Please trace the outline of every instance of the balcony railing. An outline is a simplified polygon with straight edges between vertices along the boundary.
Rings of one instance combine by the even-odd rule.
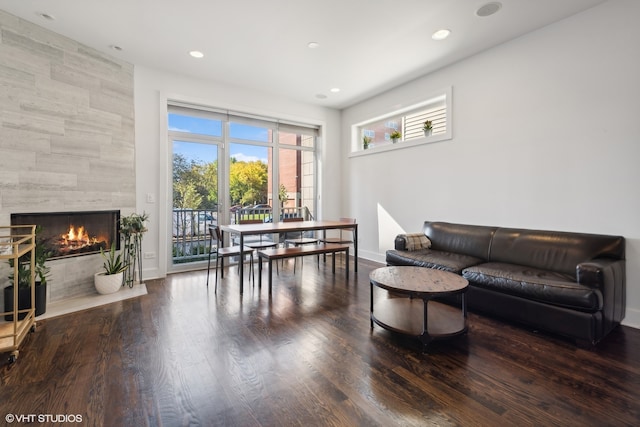
[[[218,226],[218,212],[213,210],[181,209],[174,209],[172,223],[172,254],[174,264],[193,262],[207,260],[209,251],[209,237],[208,230],[209,226]],[[272,208],[242,208],[231,213],[230,222],[234,224],[246,219],[259,219],[265,222],[273,222]],[[312,220],[313,217],[307,207],[300,207],[290,208],[281,208],[280,218],[301,217],[305,220]]]
[[[173,248],[173,264],[207,260],[209,249],[209,237],[208,230],[209,226],[218,226],[217,219],[218,215],[217,211],[207,210],[173,209],[173,216],[172,238]]]
[[[238,223],[242,220],[260,219],[264,222],[273,222],[272,209],[270,208],[251,208],[249,207],[236,210],[232,218],[232,223]],[[312,220],[314,219],[307,206],[301,207],[289,207],[281,208],[280,219],[284,218],[301,217],[305,220]]]

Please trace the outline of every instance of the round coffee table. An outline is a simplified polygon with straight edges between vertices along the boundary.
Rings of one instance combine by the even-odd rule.
[[[467,311],[465,294],[468,288],[468,281],[456,274],[424,267],[398,266],[378,268],[370,273],[371,297],[370,313],[371,329],[376,324],[388,330],[410,336],[418,337],[425,347],[433,340],[447,338],[464,334],[467,330]],[[460,305],[456,306],[433,301],[434,298],[460,294]],[[387,298],[374,302],[374,286],[389,291]]]

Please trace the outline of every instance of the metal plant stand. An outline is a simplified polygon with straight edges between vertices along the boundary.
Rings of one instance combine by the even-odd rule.
[[[125,262],[128,266],[125,272],[125,284],[132,288],[134,284],[139,283],[142,277],[142,238],[143,232],[133,232],[124,236],[124,256]]]

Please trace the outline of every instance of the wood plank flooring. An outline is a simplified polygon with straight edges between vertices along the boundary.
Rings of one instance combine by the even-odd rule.
[[[16,363],[8,366],[4,356],[0,366],[0,421],[8,414],[81,414],[84,425],[107,426],[428,426],[640,426],[640,330],[621,326],[593,350],[578,349],[571,343],[470,312],[468,335],[435,343],[423,354],[417,341],[397,337],[378,327],[370,330],[368,273],[379,265],[361,260],[358,271],[346,280],[340,259],[334,277],[329,261],[318,269],[312,256],[294,274],[292,261],[274,277],[273,293],[246,284],[244,297],[238,295],[237,270],[231,267],[214,295],[212,286],[205,288],[205,271],[172,275],[165,280],[147,281],[148,295],[39,322],[36,331],[25,340]]]

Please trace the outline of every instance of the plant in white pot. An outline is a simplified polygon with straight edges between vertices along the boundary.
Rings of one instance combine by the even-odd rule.
[[[390,137],[392,141],[394,144],[398,142],[398,141],[402,136],[402,135],[399,131],[395,130],[390,134]]]
[[[105,260],[103,264],[104,271],[99,272],[94,275],[94,283],[97,291],[101,294],[110,294],[118,291],[123,286],[124,280],[124,272],[128,266],[122,259],[122,254],[116,254],[115,245],[111,245],[111,248],[109,252],[104,252],[101,248],[101,255]]]
[[[368,149],[370,144],[372,140],[372,138],[368,136],[363,136],[363,149]]]
[[[424,134],[425,136],[429,136],[431,135],[433,130],[432,121],[430,120],[426,120],[423,124],[423,128]]]

